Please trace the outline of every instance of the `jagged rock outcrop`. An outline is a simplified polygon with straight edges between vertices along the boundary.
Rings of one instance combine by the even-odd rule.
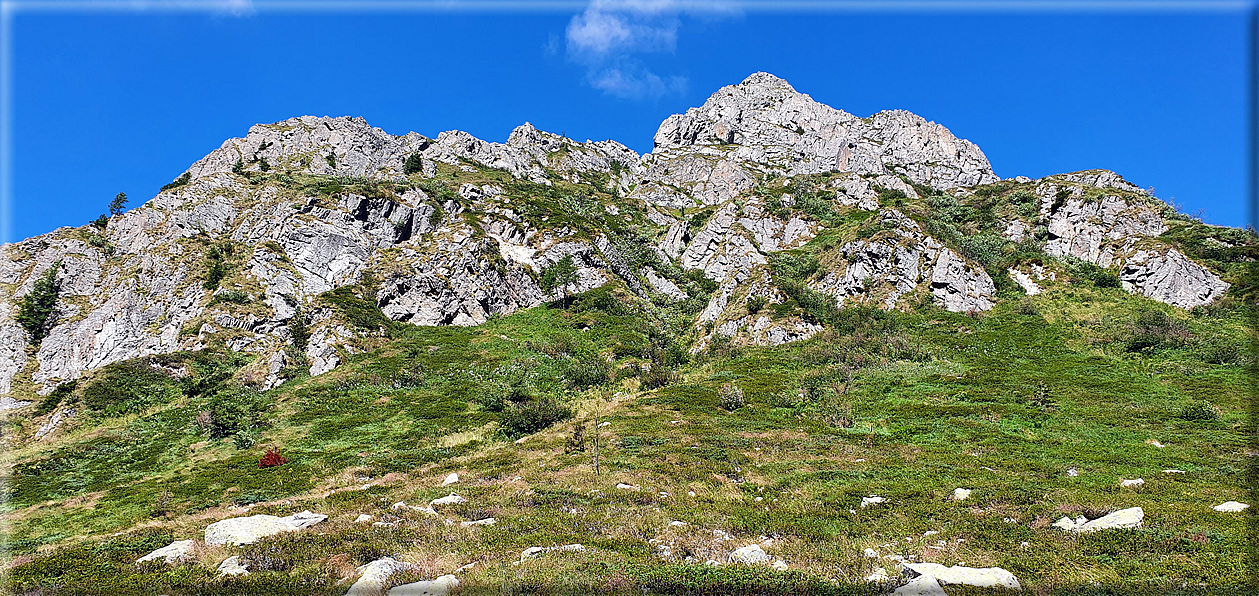
[[[895,209],[885,209],[879,212],[877,221],[890,230],[869,239],[851,242],[839,247],[840,260],[837,266],[810,284],[813,289],[835,297],[841,307],[851,298],[860,301],[875,299],[885,309],[893,308],[901,297],[926,284],[935,302],[945,309],[956,312],[983,311],[993,307],[996,297],[996,287],[990,276],[980,267],[968,262],[955,252],[922,231],[919,225]]]
[[[654,136],[653,169],[663,162],[682,173],[673,173],[666,179],[678,185],[698,181],[714,186],[740,186],[742,164],[758,164],[783,170],[789,175],[817,173],[835,170],[867,174],[901,173],[918,183],[942,189],[997,181],[985,156],[973,143],[955,137],[946,128],[903,110],[885,111],[863,119],[817,102],[779,78],[764,72],[753,74],[737,85],[724,87],[711,96],[704,105],[667,118]],[[685,161],[694,148],[707,149],[707,173],[700,163]],[[701,188],[698,193],[719,199],[721,193]]]
[[[716,92],[701,106],[667,118],[656,132],[653,152],[642,156],[615,141],[579,142],[523,124],[503,143],[486,142],[461,131],[393,136],[359,118],[306,116],[251,127],[245,137],[230,139],[188,169],[188,179],[101,227],[66,228],[2,247],[0,264],[0,394],[11,393],[16,382],[44,393],[89,371],[121,360],[217,345],[258,355],[259,387],[275,386],[293,364],[291,323],[301,315],[310,335],[304,350],[311,375],[336,367],[364,333],[318,300],[326,292],[371,279],[372,289],[359,298],[375,301],[392,320],[424,325],[469,325],[617,280],[633,292],[683,300],[690,298],[677,270],[698,270],[720,285],[697,320],[699,350],[720,334],[768,346],[809,337],[821,328],[812,322],[749,312],[747,300],[786,301],[768,273],[769,254],[804,246],[823,229],[816,219],[791,209],[791,194],[780,195],[785,211],[767,208],[759,194],[771,173],[788,186],[794,176],[835,171],[819,189],[838,210],[877,211],[881,192],[898,191],[912,201],[924,185],[966,196],[971,186],[998,181],[981,150],[941,126],[904,111],[887,111],[863,119],[816,102],[773,75],[758,73]],[[1217,274],[1156,239],[1167,229],[1161,204],[1111,171],[1091,170],[1035,180],[1040,218],[1009,221],[1005,236],[1021,241],[1047,226],[1047,254],[1076,257],[1119,270],[1125,289],[1178,306],[1191,307],[1218,299],[1230,287]],[[845,244],[810,285],[844,303],[860,300],[891,307],[919,288],[949,310],[986,310],[996,299],[989,275],[907,219],[883,213],[892,230]],[[38,349],[28,354],[27,335],[14,321],[17,301],[57,262],[61,290],[55,324]],[[579,182],[613,193],[614,201],[563,214],[530,212],[527,193],[547,194],[548,210]],[[572,218],[618,218],[658,239],[652,246],[627,248],[627,238],[564,224]],[[568,255],[577,267],[577,282],[547,294],[538,283],[543,270]],[[227,271],[220,285],[206,281],[215,258]],[[683,208],[712,205],[704,225]],[[640,247],[659,259],[632,258]]]

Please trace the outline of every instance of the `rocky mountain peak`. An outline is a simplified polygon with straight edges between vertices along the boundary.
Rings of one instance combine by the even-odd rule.
[[[768,165],[784,170],[790,175],[810,174],[836,170],[867,174],[904,174],[915,182],[941,189],[994,182],[997,178],[983,153],[971,142],[955,137],[947,128],[906,111],[885,111],[864,119],[815,101],[811,96],[797,92],[787,81],[767,73],[755,73],[738,84],[721,88],[701,106],[667,118],[656,132],[654,153],[667,155],[692,147],[732,147],[728,158],[743,162]]]

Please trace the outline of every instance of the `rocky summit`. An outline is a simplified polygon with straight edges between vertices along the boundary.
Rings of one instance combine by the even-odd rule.
[[[1125,553],[1174,547],[1157,561],[1227,560],[1247,512],[1211,517],[1199,535],[1200,503],[1232,497],[1241,457],[1195,451],[1238,426],[1259,243],[1253,231],[1204,225],[1108,169],[1000,179],[979,146],[901,109],[860,117],[818,102],[772,74],[756,73],[661,123],[647,155],[610,140],[581,142],[523,124],[499,144],[460,131],[394,136],[358,118],[303,116],[253,127],[197,161],[139,208],[3,246],[0,257],[0,390],[7,452],[6,525],[13,528],[9,577],[27,593],[66,584],[48,552],[88,547],[121,554],[112,575],[150,574],[127,585],[178,592],[253,586],[264,593],[332,592],[389,593],[505,583],[582,560],[585,586],[673,585],[674,589],[820,592],[864,576],[882,589],[950,591],[966,562],[997,570],[985,586],[1067,591],[1095,578],[1173,578],[1181,585],[1239,585],[1229,570],[1114,570],[1106,536],[1124,535]],[[1108,516],[1145,506],[1145,524],[1097,525]],[[210,535],[241,520],[277,526],[226,538]],[[909,491],[915,458],[944,473]],[[1036,566],[1048,551],[1075,561],[1065,573]],[[927,541],[919,524],[949,524],[947,534]],[[1180,518],[1173,499],[1201,490]],[[1134,462],[1115,464],[1108,449],[1132,450]],[[327,523],[280,528],[296,514]],[[1115,491],[1123,477],[1163,479]],[[529,525],[531,510],[549,518],[544,532]],[[502,553],[469,553],[499,541]]]

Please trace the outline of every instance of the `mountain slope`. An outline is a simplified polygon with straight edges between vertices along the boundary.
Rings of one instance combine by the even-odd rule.
[[[227,141],[143,206],[103,222],[5,245],[0,263],[0,393],[5,394],[6,524],[17,566],[6,572],[22,592],[62,582],[68,594],[92,591],[80,578],[105,573],[121,591],[343,593],[356,565],[391,552],[446,573],[472,559],[485,562],[470,581],[581,590],[669,584],[685,589],[862,590],[875,565],[860,550],[904,555],[904,535],[949,527],[948,545],[909,541],[917,558],[1003,565],[1039,589],[1075,589],[1092,576],[1156,591],[1189,576],[1231,590],[1238,586],[1245,516],[1202,518],[1200,499],[1241,498],[1248,330],[1259,244],[1253,232],[1203,225],[1106,170],[999,180],[978,147],[906,111],[885,112],[863,119],[815,102],[772,75],[758,73],[661,124],[652,153],[641,156],[613,141],[579,143],[523,124],[501,145],[458,133],[392,136],[358,119],[303,117],[251,128],[246,137]],[[254,512],[322,511],[334,518],[309,538],[299,533],[242,553],[260,571],[249,579],[218,579],[214,566],[230,553],[203,546],[194,565],[135,569],[133,559],[255,503]],[[1148,579],[1133,580],[1108,557],[1129,547],[1063,535],[1048,518],[1145,504],[1150,526],[1120,540],[1157,554],[1132,564]],[[497,517],[500,526],[451,529],[419,512],[387,505],[441,497],[437,479],[452,470],[471,480],[459,493],[474,499],[446,520]],[[796,570],[782,575],[695,566],[747,543],[757,541]],[[16,315],[50,270],[59,286],[55,314],[38,346]],[[583,542],[604,553],[525,565],[517,576],[504,563],[526,547]],[[280,445],[291,462],[259,471],[260,448]],[[351,519],[370,510],[396,524],[361,532]],[[975,507],[949,503],[945,496],[965,484],[978,492]],[[1010,549],[1030,540],[1052,553],[1028,558]],[[895,505],[866,511],[859,502],[876,492]],[[1115,489],[1129,475],[1151,483],[1145,492]],[[96,570],[79,566],[84,550],[104,554]],[[602,436],[600,474],[592,470],[593,436]],[[116,531],[140,529],[125,544],[103,539]],[[1080,480],[1064,480],[1068,465],[1086,471]],[[450,553],[425,545],[452,540]]]

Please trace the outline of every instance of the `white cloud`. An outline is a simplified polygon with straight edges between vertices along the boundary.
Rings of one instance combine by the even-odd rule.
[[[586,66],[588,83],[593,87],[614,96],[632,99],[657,97],[671,93],[680,93],[685,88],[686,78],[677,75],[661,76],[650,71],[637,55],[646,53],[675,51],[682,14],[729,14],[735,11],[733,4],[726,1],[690,2],[679,0],[592,0],[582,13],[572,17],[565,32],[567,54],[570,59]]]

